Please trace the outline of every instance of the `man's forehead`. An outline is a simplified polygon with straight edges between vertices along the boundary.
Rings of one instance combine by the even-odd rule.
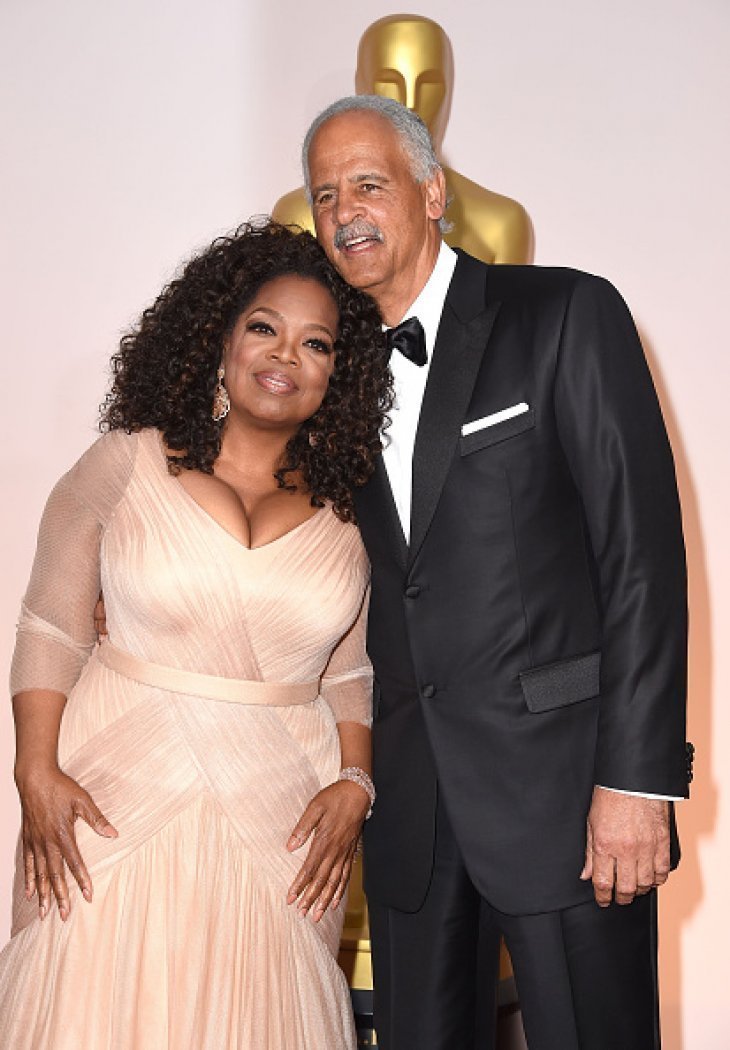
[[[318,128],[313,138],[310,150],[325,140],[329,145],[338,140],[344,144],[353,143],[373,137],[381,141],[391,140],[398,135],[389,120],[381,114],[371,110],[353,109],[333,115]]]
[[[408,161],[396,131],[387,119],[376,113],[359,110],[334,115],[319,128],[313,137],[309,150],[309,163],[312,168],[326,169],[332,165],[347,163],[359,169],[361,174],[366,174],[376,168],[383,169],[386,161],[402,160],[407,165]],[[374,162],[374,157],[383,158]]]

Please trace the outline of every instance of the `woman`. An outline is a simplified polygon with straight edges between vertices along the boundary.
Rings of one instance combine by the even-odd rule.
[[[373,469],[389,387],[379,317],[373,302],[342,282],[311,237],[271,224],[218,240],[161,294],[113,359],[114,379],[103,417],[104,434],[55,487],[44,514],[32,576],[22,610],[11,681],[17,732],[16,774],[23,820],[12,939],[0,957],[0,1045],[19,1050],[230,1050],[355,1047],[348,992],[336,960],[345,892],[359,831],[374,797],[369,776],[369,668],[363,647],[368,567],[353,518],[352,491]],[[96,649],[92,614],[103,589],[109,636]]]

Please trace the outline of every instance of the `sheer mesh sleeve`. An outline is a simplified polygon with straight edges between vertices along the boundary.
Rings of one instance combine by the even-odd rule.
[[[115,431],[101,437],[55,486],[48,500],[41,522],[30,581],[22,604],[11,670],[11,695],[30,689],[56,690],[67,695],[77,680],[96,641],[93,613],[100,589],[99,551],[102,533],[126,488],[133,468],[138,436]]]
[[[370,593],[369,587],[365,594],[359,614],[353,625],[336,646],[331,656],[321,682],[321,694],[331,708],[337,722],[350,721],[370,726],[372,722],[372,691],[373,671],[365,649],[367,619]]]

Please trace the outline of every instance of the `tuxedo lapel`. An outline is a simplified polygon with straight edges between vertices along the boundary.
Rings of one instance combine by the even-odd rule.
[[[418,426],[413,458],[413,480],[410,547],[408,562],[412,564],[426,536],[434,514],[457,446],[461,428],[492,327],[500,306],[497,302],[487,304],[485,295],[486,267],[461,253],[446,301],[438,333]]]

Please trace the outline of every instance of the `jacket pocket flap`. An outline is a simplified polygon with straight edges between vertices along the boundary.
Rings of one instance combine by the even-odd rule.
[[[515,436],[535,426],[535,417],[534,408],[496,424],[482,428],[470,434],[460,437],[460,455],[465,455]]]
[[[600,689],[600,667],[601,657],[600,650],[586,655],[571,658],[525,671],[518,675],[528,709],[533,713],[540,713],[569,705],[598,696]]]

